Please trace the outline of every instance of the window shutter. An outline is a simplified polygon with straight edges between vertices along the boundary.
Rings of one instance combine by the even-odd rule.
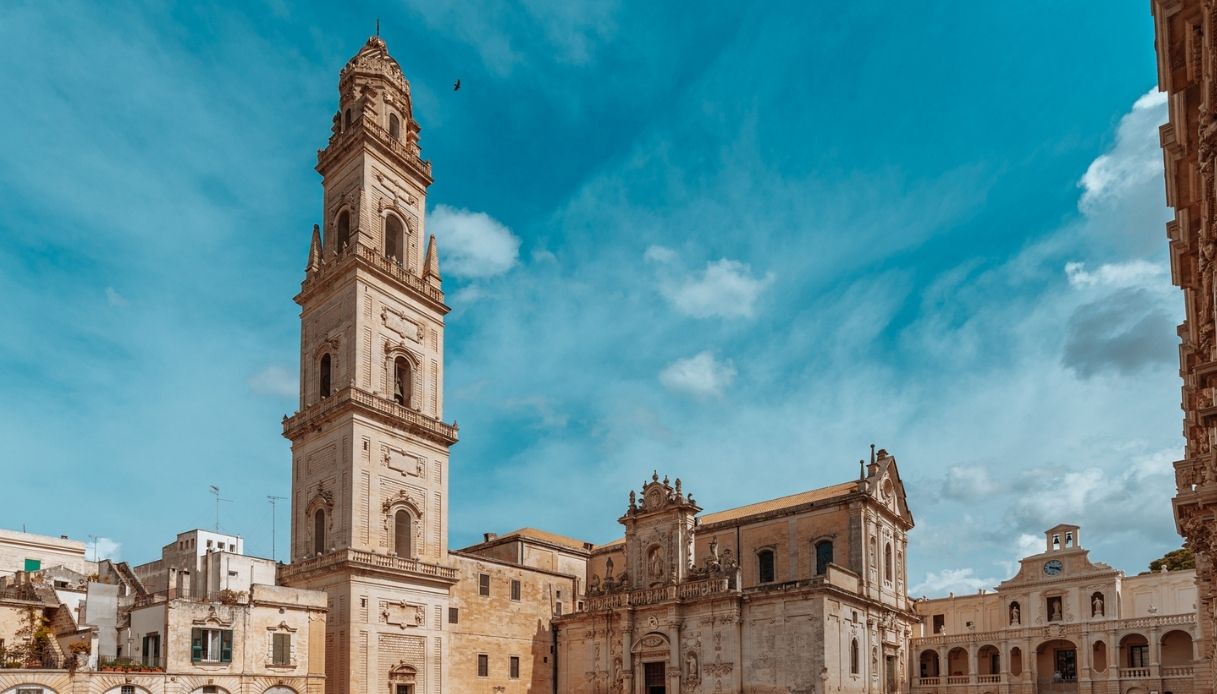
[[[277,665],[286,665],[290,664],[290,634],[277,633],[273,635],[273,644],[274,648],[273,659],[273,663]]]
[[[232,661],[233,633],[231,630],[225,630],[221,632],[221,647],[220,662],[228,663]]]
[[[192,661],[197,662],[202,660],[203,652],[203,638],[202,629],[198,628],[192,628],[192,646],[191,655]]]

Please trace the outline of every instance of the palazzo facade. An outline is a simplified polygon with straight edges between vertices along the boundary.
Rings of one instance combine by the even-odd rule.
[[[1194,570],[1127,576],[1105,564],[1092,562],[1081,544],[1079,526],[1061,525],[1047,531],[1045,551],[1022,559],[1018,573],[991,592],[918,601],[914,605],[920,622],[909,645],[916,663],[911,692],[915,694],[1146,694],[1151,692],[1192,693],[1198,636]]]
[[[1197,664],[1195,680],[1197,694],[1211,694],[1217,686],[1217,672],[1212,665],[1217,652],[1217,577],[1214,565],[1217,542],[1217,459],[1213,444],[1217,431],[1217,288],[1215,282],[1217,251],[1217,4],[1212,0],[1152,0],[1159,89],[1167,94],[1169,120],[1160,130],[1165,166],[1166,201],[1175,214],[1167,226],[1173,282],[1184,292],[1185,319],[1178,329],[1185,457],[1175,463],[1177,491],[1173,504],[1177,527],[1196,557],[1199,622],[1198,644],[1202,658]]]

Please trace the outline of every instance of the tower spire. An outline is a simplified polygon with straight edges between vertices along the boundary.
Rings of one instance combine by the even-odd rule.
[[[319,225],[314,224],[310,246],[309,257],[307,268],[307,273],[311,274],[319,270],[322,262],[321,239]]]
[[[424,279],[433,279],[438,284],[441,280],[436,236],[433,233],[429,238],[424,259]]]

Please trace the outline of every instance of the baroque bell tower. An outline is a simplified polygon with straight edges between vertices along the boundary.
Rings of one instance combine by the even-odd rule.
[[[392,694],[436,694],[445,690],[446,639],[442,628],[456,571],[447,562],[449,447],[457,441],[456,427],[443,421],[443,343],[445,306],[434,236],[424,243],[426,192],[432,181],[430,163],[421,158],[409,84],[381,38],[374,35],[346,65],[339,76],[339,106],[326,147],[317,153],[324,188],[323,229],[314,226],[304,282],[295,300],[301,307],[300,409],[284,421],[284,436],[292,441],[292,563],[281,570],[281,580],[288,585],[324,590],[329,596],[325,666],[327,694],[388,691]]]

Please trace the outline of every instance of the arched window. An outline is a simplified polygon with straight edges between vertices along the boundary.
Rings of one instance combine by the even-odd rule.
[[[344,118],[344,130],[350,127],[352,120],[352,114],[349,108],[345,111]]]
[[[893,580],[893,565],[892,548],[890,543],[885,544],[884,559],[884,570],[885,580],[889,582]]]
[[[400,120],[396,114],[391,113],[389,117],[389,132],[392,139],[396,140],[400,140]]]
[[[833,559],[833,543],[827,539],[816,543],[815,548],[816,563],[815,572],[816,575],[822,575],[826,572],[828,564],[832,563]]]
[[[322,356],[320,361],[319,376],[319,397],[324,398],[329,397],[331,393],[331,356],[327,353]]]
[[[400,265],[403,263],[404,251],[404,235],[401,221],[397,218],[393,216],[386,217],[385,228],[385,257],[394,261]]]
[[[314,554],[322,554],[325,550],[325,537],[326,533],[325,528],[325,513],[324,509],[318,509],[315,514],[314,519]]]
[[[773,582],[775,579],[775,556],[773,550],[766,549],[758,552],[758,583],[764,583]]]
[[[350,232],[349,213],[344,210],[339,215],[337,221],[337,233],[336,246],[341,251],[348,245]]]
[[[393,377],[393,399],[399,404],[405,406],[410,406],[412,393],[412,370],[409,361],[404,357],[399,356],[394,360]]]
[[[857,639],[855,638],[851,640],[850,653],[850,670],[851,674],[859,674],[859,647]]]
[[[412,549],[411,545],[412,535],[412,520],[410,514],[405,510],[400,510],[396,512],[394,519],[394,551],[399,557],[412,558]]]

